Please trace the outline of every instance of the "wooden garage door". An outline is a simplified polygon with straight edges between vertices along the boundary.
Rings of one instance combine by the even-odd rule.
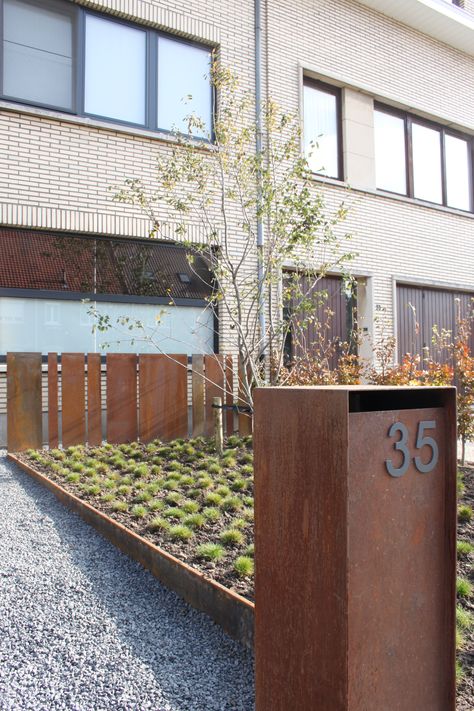
[[[399,360],[407,353],[423,355],[423,349],[428,349],[430,357],[440,362],[445,362],[449,360],[449,353],[439,349],[438,345],[433,342],[434,329],[449,331],[455,338],[458,309],[463,318],[472,312],[473,306],[474,293],[460,292],[407,285],[397,285],[397,319],[398,353]],[[474,334],[471,334],[471,350],[474,346]]]
[[[356,303],[356,294],[349,298],[346,293],[342,279],[334,276],[327,276],[319,279],[314,287],[312,285],[314,281],[314,276],[308,275],[299,275],[301,290],[313,301],[314,307],[311,318],[307,320],[307,313],[298,311],[296,304],[291,301],[287,306],[288,310],[295,316],[294,323],[308,321],[303,329],[294,328],[289,338],[287,346],[287,354],[292,358],[302,357],[309,352],[319,357],[327,348],[327,352],[331,351],[330,344],[335,344],[335,350],[329,359],[329,367],[336,367],[340,349],[339,344],[350,340],[355,315]]]

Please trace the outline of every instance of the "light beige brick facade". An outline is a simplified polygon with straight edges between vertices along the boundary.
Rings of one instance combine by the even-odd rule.
[[[361,283],[360,304],[365,325],[371,330],[376,315],[395,325],[394,284],[397,279],[474,290],[474,215],[429,205],[406,198],[379,194],[375,189],[373,103],[377,99],[472,134],[474,130],[474,57],[353,0],[266,0],[264,16],[265,48],[264,83],[269,94],[287,110],[301,109],[303,74],[343,87],[343,134],[345,183],[314,178],[314,189],[323,191],[330,207],[344,200],[351,207],[344,229],[354,233],[352,248],[359,252],[353,267],[356,275],[367,278],[367,287]],[[169,149],[169,140],[165,136],[109,123],[0,101],[0,224],[7,225],[126,236],[148,236],[149,224],[139,211],[113,202],[111,187],[122,184],[125,178],[140,175],[145,181],[152,180],[156,157]],[[80,4],[218,47],[222,61],[237,70],[244,90],[254,90],[254,1],[178,0],[83,0]],[[190,227],[191,238],[198,242],[203,238],[198,224]],[[474,0],[464,0],[466,17],[474,17]],[[170,238],[174,234],[174,224],[165,226]],[[240,250],[237,224],[235,250]]]

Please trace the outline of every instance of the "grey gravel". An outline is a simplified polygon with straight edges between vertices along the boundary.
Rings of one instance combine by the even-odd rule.
[[[163,588],[148,572],[124,556],[75,515],[62,506],[54,496],[5,459],[1,452],[0,460],[0,711],[92,710],[135,711],[250,711],[254,708],[253,655],[230,639],[204,615],[192,609],[172,593]]]

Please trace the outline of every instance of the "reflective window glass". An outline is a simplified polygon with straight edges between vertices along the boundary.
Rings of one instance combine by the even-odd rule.
[[[313,172],[339,179],[339,155],[338,118],[337,98],[335,94],[307,84],[304,88],[304,147],[309,166]]]
[[[441,147],[441,131],[413,122],[412,127],[413,161],[413,175],[414,197],[420,199],[442,204],[443,200],[442,195]]]
[[[403,118],[381,111],[376,110],[374,115],[375,147],[376,188],[402,194],[407,194],[406,162],[405,123]]]
[[[92,114],[142,125],[146,123],[146,31],[91,15],[86,15],[85,67],[85,95],[84,100],[85,112]]]
[[[4,0],[3,75],[3,91],[5,95],[34,103],[43,104],[66,109],[72,109],[73,83],[72,77],[73,65],[73,19],[70,7],[64,4],[50,5],[44,7],[22,0]]]
[[[191,127],[193,135],[199,137],[207,137],[211,130],[212,124],[212,93],[209,78],[211,54],[208,49],[164,37],[159,37],[158,44],[158,86],[157,109],[157,127],[166,130],[177,130],[187,134],[188,130],[187,117],[194,115],[200,122],[199,126]]]
[[[447,202],[448,206],[465,210],[470,210],[472,206],[470,166],[470,147],[467,141],[457,137],[447,134],[445,138],[446,183],[447,191]]]

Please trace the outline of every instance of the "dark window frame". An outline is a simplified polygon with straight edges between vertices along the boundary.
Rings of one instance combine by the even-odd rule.
[[[407,189],[406,193],[398,193],[377,187],[379,192],[406,196],[424,203],[446,207],[450,209],[470,214],[474,212],[474,136],[470,135],[435,122],[382,103],[375,100],[374,110],[404,119],[405,136]],[[435,130],[440,134],[440,150],[441,164],[442,202],[436,202],[416,197],[414,193],[413,139],[412,128],[414,124]],[[469,185],[470,205],[469,209],[454,207],[448,204],[447,195],[446,162],[446,136],[451,136],[465,141],[468,145],[469,161]]]
[[[66,108],[55,105],[19,98],[3,93],[4,68],[3,64],[4,10],[4,0],[0,0],[0,100],[32,107],[60,112],[69,116],[76,116],[152,132],[159,134],[173,135],[172,130],[159,127],[157,123],[158,113],[157,99],[158,95],[158,46],[160,36],[180,43],[207,51],[212,54],[216,46],[184,38],[168,33],[152,29],[142,23],[115,17],[110,14],[93,10],[71,3],[66,0],[24,0],[28,3],[41,9],[48,9],[72,16],[72,84],[71,88],[72,108]],[[85,64],[86,16],[93,16],[145,32],[146,36],[145,65],[145,120],[143,124],[91,113],[85,111]],[[211,142],[214,142],[214,124],[216,100],[215,88],[211,86],[210,96]],[[207,143],[208,139],[204,137],[192,136],[195,140]]]
[[[337,176],[330,176],[316,171],[312,171],[313,175],[317,175],[326,178],[340,181],[344,180],[343,145],[342,114],[342,90],[340,87],[326,83],[320,80],[309,77],[305,75],[303,78],[303,88],[306,86],[334,96],[336,100],[336,114],[337,136]]]

